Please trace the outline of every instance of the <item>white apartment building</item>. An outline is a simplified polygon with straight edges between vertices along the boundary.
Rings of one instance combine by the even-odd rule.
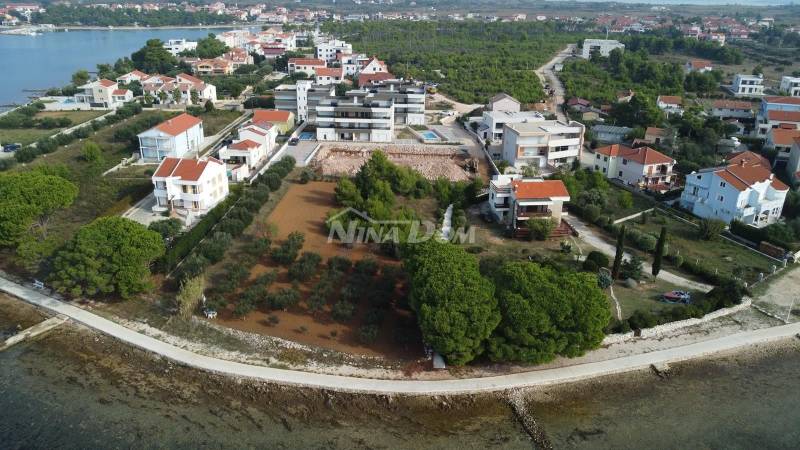
[[[191,41],[184,39],[169,39],[165,45],[164,43],[164,48],[170,52],[173,56],[177,56],[182,53],[186,51],[196,50],[198,43],[195,41]]]
[[[353,90],[340,97],[335,96],[324,98],[317,104],[315,117],[317,129],[316,136],[318,141],[350,141],[373,142],[391,142],[394,136],[394,127],[395,123],[393,101],[385,96],[379,96],[368,91],[360,90]]]
[[[784,92],[788,95],[792,97],[800,97],[800,77],[783,76],[781,80],[780,87],[780,91]]]
[[[153,207],[153,212],[174,212],[188,224],[192,223],[226,198],[229,192],[228,182],[225,165],[214,158],[192,159],[167,157],[161,163],[152,178],[156,203]]]
[[[772,174],[767,159],[748,151],[730,155],[727,166],[703,169],[686,176],[685,187],[680,200],[681,206],[692,211],[698,217],[721,220],[728,223],[735,220],[760,228],[779,221],[783,205],[789,188]]]
[[[238,140],[220,149],[219,157],[226,165],[229,176],[234,181],[243,181],[248,178],[253,171],[265,163],[270,153],[275,146],[278,133],[278,127],[266,122],[251,122],[238,129]]]
[[[321,59],[330,62],[337,60],[337,54],[352,54],[352,45],[342,40],[333,39],[316,45],[315,56],[317,59]]]
[[[563,165],[568,165],[580,160],[583,143],[584,125],[575,121],[565,123],[554,120],[542,120],[527,122],[507,123],[504,127],[502,154],[503,159],[519,170],[524,166],[531,166],[543,171],[548,171]]]
[[[616,40],[590,39],[585,39],[583,43],[581,57],[585,59],[590,59],[592,53],[596,51],[603,57],[607,57],[611,51],[618,48],[624,51],[625,45]]]
[[[541,113],[533,111],[514,111],[490,110],[483,112],[477,132],[484,140],[501,141],[504,135],[504,128],[506,124],[530,122],[541,122],[546,120]]]
[[[120,89],[117,82],[105,79],[98,79],[85,84],[78,87],[78,92],[73,97],[75,102],[87,104],[91,107],[115,109],[121,106],[125,103],[133,99],[133,95],[132,91],[125,89]]]
[[[331,68],[325,67],[323,68],[316,68],[315,73],[314,79],[316,84],[321,85],[325,85],[338,84],[344,81],[344,72],[342,67],[335,68]]]
[[[736,96],[742,96],[746,97],[755,96],[760,96],[764,95],[763,76],[762,74],[757,75],[737,74],[734,78],[731,88],[732,93]]]
[[[204,136],[202,120],[188,114],[184,113],[176,117],[168,120],[138,135],[141,159],[145,161],[160,161],[168,157],[181,158],[198,154],[203,144]]]
[[[334,95],[335,89],[334,85],[314,85],[311,80],[298,80],[294,85],[279,85],[274,90],[275,104],[275,108],[279,110],[291,112],[295,114],[298,121],[303,122],[311,120],[309,113],[314,111],[316,104],[322,99]]]
[[[593,170],[601,173],[607,178],[620,180],[629,185],[651,190],[667,190],[675,180],[673,168],[677,161],[650,147],[631,148],[620,144],[615,144],[595,149],[593,157],[585,159],[584,164]]]

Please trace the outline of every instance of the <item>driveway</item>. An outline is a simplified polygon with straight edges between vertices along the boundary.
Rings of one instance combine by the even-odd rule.
[[[294,157],[296,161],[298,166],[305,166],[304,160],[310,155],[319,143],[316,139],[312,140],[301,140],[296,146],[288,145],[285,154]]]
[[[127,218],[147,226],[151,223],[160,220],[167,218],[160,213],[152,213],[152,207],[155,206],[156,202],[154,195],[152,193],[147,196],[138,202],[123,214],[122,217]]]
[[[561,63],[567,58],[572,56],[577,44],[570,44],[544,65],[535,71],[543,86],[547,82],[554,91],[554,95],[548,98],[549,110],[554,111],[558,120],[566,122],[568,117],[562,112],[561,106],[565,101],[564,97],[565,93],[563,85],[554,72],[553,67],[556,64]]]

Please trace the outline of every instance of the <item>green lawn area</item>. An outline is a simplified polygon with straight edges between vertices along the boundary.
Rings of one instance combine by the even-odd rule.
[[[15,143],[19,143],[26,145],[34,142],[42,138],[50,136],[64,129],[64,128],[43,129],[34,127],[23,129],[14,128],[10,129],[0,129],[0,144]],[[47,117],[56,118],[67,117],[72,120],[72,126],[80,124],[100,116],[109,111],[44,111],[36,114],[35,117],[39,119]]]
[[[771,267],[775,262],[751,250],[723,239],[715,241],[707,241],[697,238],[697,227],[658,210],[644,224],[639,218],[624,222],[628,226],[658,237],[662,226],[666,226],[668,231],[669,254],[677,252],[687,261],[698,261],[713,269],[718,269],[720,273],[727,275],[737,274],[749,282],[756,281],[759,272],[768,273]],[[667,263],[666,267],[672,270],[676,270]],[[647,256],[648,261],[652,256]]]
[[[205,136],[210,136],[218,133],[222,130],[229,124],[234,121],[242,115],[242,113],[237,111],[220,110],[216,110],[209,113],[204,113],[199,116],[203,121],[203,127]]]
[[[623,319],[630,317],[636,311],[648,312],[655,314],[667,310],[686,307],[684,305],[667,303],[660,301],[661,294],[674,290],[685,290],[685,289],[662,280],[658,279],[653,280],[651,276],[646,283],[641,283],[634,288],[629,288],[620,282],[616,283],[613,287],[614,293],[619,303]],[[702,293],[696,292],[692,292],[693,300],[699,300]],[[612,315],[615,314],[614,310],[613,301],[609,298],[612,310]]]
[[[16,166],[13,170],[28,170],[33,167],[48,167],[59,172],[66,171],[69,179],[79,186],[79,195],[69,208],[55,212],[48,229],[49,236],[60,241],[68,240],[79,227],[101,216],[119,214],[125,210],[152,190],[152,184],[149,176],[137,170],[126,174],[125,179],[118,176],[102,177],[102,172],[118,164],[122,158],[128,157],[136,150],[127,143],[113,142],[112,138],[115,130],[141,118],[161,113],[156,111],[144,111],[138,115],[116,124],[101,129],[82,141],[78,140],[47,155],[42,155],[29,164]],[[83,144],[87,141],[92,141],[98,144],[102,150],[103,162],[94,166],[81,158]]]
[[[602,213],[609,214],[612,218],[617,219],[623,218],[636,213],[654,207],[654,201],[639,195],[633,194],[618,186],[613,183],[609,183],[611,187],[608,192],[610,209]],[[628,208],[621,207],[619,202],[620,196],[624,195],[627,191],[631,196],[634,204]]]

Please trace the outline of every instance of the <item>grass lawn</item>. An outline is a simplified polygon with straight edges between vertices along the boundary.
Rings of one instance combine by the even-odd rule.
[[[27,170],[32,167],[49,166],[64,169],[69,173],[68,178],[79,186],[79,193],[77,199],[69,208],[56,212],[50,222],[49,235],[58,240],[68,240],[79,227],[101,216],[120,214],[152,190],[152,184],[148,175],[131,173],[129,177],[102,177],[102,172],[118,164],[123,157],[129,157],[134,150],[128,143],[113,142],[113,135],[116,129],[138,119],[160,113],[153,111],[146,111],[119,123],[105,127],[83,140],[77,140],[66,146],[58,149],[52,153],[40,156],[28,164],[16,166],[13,170]],[[102,150],[103,162],[94,167],[81,159],[82,147],[86,141],[92,141],[98,144]]]
[[[229,124],[234,121],[242,115],[242,113],[237,111],[220,110],[216,110],[209,113],[204,113],[199,116],[203,121],[204,134],[207,136],[215,135],[224,129]]]
[[[697,237],[697,227],[662,212],[658,212],[649,218],[644,225],[639,218],[624,222],[628,226],[653,235],[657,237],[662,226],[666,226],[668,231],[669,254],[677,252],[686,260],[698,261],[712,268],[718,269],[721,274],[731,275],[735,272],[749,282],[756,281],[759,272],[768,273],[771,267],[775,262],[751,250],[723,239],[716,241],[705,241]],[[647,256],[648,261],[653,257]],[[674,266],[669,269],[675,270]]]
[[[609,183],[611,187],[608,192],[609,196],[609,203],[610,207],[602,214],[609,214],[612,218],[617,219],[623,218],[636,213],[653,207],[655,202],[640,195],[632,194],[633,204],[630,208],[624,208],[620,206],[619,200],[622,195],[628,191],[618,186],[613,183]]]
[[[19,143],[26,145],[34,142],[42,138],[50,136],[64,129],[64,128],[43,129],[35,128],[15,129],[0,129],[0,143],[4,144],[11,143]],[[72,126],[80,124],[100,116],[109,111],[45,111],[37,113],[35,117],[40,119],[47,117],[56,118],[67,117],[72,120]]]
[[[660,301],[660,298],[663,293],[674,290],[685,290],[680,287],[659,279],[652,280],[652,276],[646,283],[641,283],[634,288],[628,288],[622,283],[616,283],[613,287],[614,293],[620,305],[621,313],[623,319],[630,317],[636,311],[641,311],[655,314],[667,310],[686,307],[684,305],[676,304],[672,304]],[[693,299],[697,300],[702,293],[696,292],[692,292]],[[613,316],[615,314],[613,304],[613,300],[610,299]]]
[[[396,132],[396,139],[409,139],[416,140],[417,136],[415,135],[407,129],[403,128]]]

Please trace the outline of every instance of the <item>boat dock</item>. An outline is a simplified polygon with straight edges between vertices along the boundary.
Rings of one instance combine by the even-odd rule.
[[[6,339],[0,346],[0,351],[3,351],[25,340],[34,338],[55,328],[69,319],[66,316],[58,315],[45,320],[22,331]]]

